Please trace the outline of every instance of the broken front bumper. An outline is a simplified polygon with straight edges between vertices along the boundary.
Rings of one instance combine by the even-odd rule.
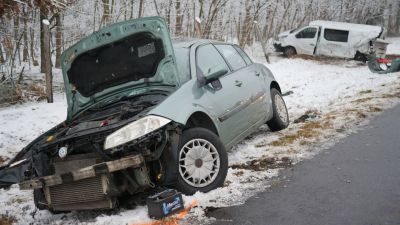
[[[144,164],[144,160],[142,155],[135,155],[108,162],[95,163],[98,159],[90,156],[72,159],[54,163],[56,174],[37,178],[25,181],[19,184],[21,190],[34,189],[37,191],[43,192],[44,198],[39,204],[44,205],[49,209],[56,211],[87,210],[92,209],[109,209],[114,208],[116,204],[115,191],[112,178],[111,173],[123,170],[129,168],[142,168]],[[66,169],[76,168],[78,166],[82,168],[68,172],[62,172]]]
[[[275,49],[275,52],[283,52],[284,49],[280,43],[276,42],[273,44],[273,45]]]
[[[132,167],[140,167],[144,162],[144,158],[140,155],[133,156],[127,157],[121,159],[97,164],[80,169],[75,171],[62,174],[59,174],[36,178],[34,179],[22,182],[19,185],[21,190],[34,189],[42,188],[46,185],[48,187],[81,180],[98,176],[105,174],[114,172]]]

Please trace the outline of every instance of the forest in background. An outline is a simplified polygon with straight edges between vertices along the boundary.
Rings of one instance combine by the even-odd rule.
[[[61,52],[85,36],[109,24],[130,19],[157,15],[166,19],[173,37],[202,38],[207,38],[238,43],[242,47],[261,41],[265,42],[283,31],[305,25],[316,19],[350,22],[354,23],[380,25],[385,27],[388,35],[399,35],[400,23],[400,0],[394,0],[288,0],[178,0],[32,0],[0,0],[0,98],[10,93],[1,90],[6,87],[14,93],[18,83],[21,83],[25,72],[36,66],[40,66],[40,72],[46,73],[46,84],[52,86],[52,67],[59,68]],[[49,25],[42,23],[43,20],[49,20]],[[47,97],[48,102],[53,101]],[[52,93],[46,92],[47,96]]]

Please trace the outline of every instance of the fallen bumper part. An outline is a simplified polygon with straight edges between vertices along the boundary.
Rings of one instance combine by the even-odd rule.
[[[372,57],[373,58],[370,58],[368,62],[368,66],[371,72],[375,73],[382,74],[392,73],[400,71],[400,58],[392,60],[385,59]]]
[[[283,52],[284,49],[280,43],[274,43],[273,45],[275,49],[275,52]]]

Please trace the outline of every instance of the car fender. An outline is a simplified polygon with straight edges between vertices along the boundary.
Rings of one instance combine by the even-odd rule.
[[[192,80],[183,85],[176,91],[169,96],[161,103],[149,112],[148,114],[161,116],[169,119],[179,124],[186,125],[190,116],[197,112],[201,112],[207,115],[212,121],[218,132],[219,133],[218,117],[211,112],[205,105],[206,99],[202,98],[203,93],[202,89],[198,87],[198,83]]]

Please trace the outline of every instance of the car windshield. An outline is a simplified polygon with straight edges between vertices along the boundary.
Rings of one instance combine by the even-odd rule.
[[[174,46],[174,52],[175,54],[177,67],[179,75],[179,78],[182,84],[189,80],[190,78],[189,50],[189,48],[183,47],[178,47]]]
[[[289,34],[290,33],[293,33],[299,29],[297,28],[290,30]]]

